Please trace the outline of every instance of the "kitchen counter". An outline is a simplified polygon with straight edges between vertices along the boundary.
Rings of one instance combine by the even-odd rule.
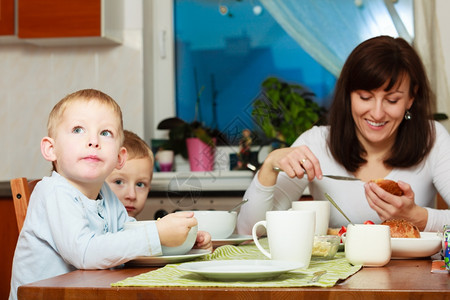
[[[144,209],[138,218],[142,220],[152,219],[160,217],[164,214],[180,210],[228,210],[240,202],[243,198],[245,192],[253,179],[254,173],[250,171],[222,171],[218,170],[210,172],[168,172],[154,173],[150,192]],[[302,198],[306,199],[310,199],[308,187],[304,192]]]
[[[151,182],[152,191],[194,191],[245,191],[251,183],[254,174],[250,171],[230,171],[216,170],[218,171],[204,172],[154,172],[152,183]]]
[[[151,184],[152,188],[152,192],[183,191],[193,191],[191,190],[212,192],[219,191],[235,191],[233,192],[245,191],[249,185],[253,177],[253,172],[249,171],[229,171],[217,170],[219,171],[203,172],[154,172],[153,179]],[[2,181],[0,184],[0,197],[7,198],[11,198],[10,181]]]
[[[209,172],[155,172],[152,180],[151,187],[145,207],[138,219],[146,220],[156,218],[168,213],[180,210],[227,210],[241,201],[246,190],[252,181],[254,174],[252,171],[231,171],[217,170]],[[5,200],[12,199],[9,181],[0,182],[0,197]],[[309,191],[307,188],[303,193],[303,198],[308,199]]]
[[[244,194],[251,182],[254,174],[250,171],[229,171],[217,170],[209,172],[156,172],[153,177],[150,192],[144,209],[139,216],[140,220],[155,219],[165,214],[179,210],[227,210],[241,201]]]

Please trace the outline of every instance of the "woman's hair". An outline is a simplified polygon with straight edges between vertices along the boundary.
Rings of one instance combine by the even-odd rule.
[[[410,80],[409,95],[414,98],[413,104],[409,110],[412,116],[411,120],[404,120],[400,123],[397,135],[389,156],[385,158],[384,162],[387,166],[402,168],[410,167],[420,163],[429,152],[434,144],[435,130],[431,112],[431,93],[424,66],[415,50],[403,38],[394,38],[387,36],[378,36],[365,41],[356,47],[349,56],[346,61],[337,82],[333,101],[329,113],[330,134],[328,144],[333,157],[349,171],[354,172],[367,161],[362,157],[367,153],[358,140],[356,133],[356,126],[352,116],[350,94],[356,90],[364,90],[371,91],[381,87],[388,82],[385,92],[400,84],[406,75]]]
[[[83,101],[87,102],[92,101],[97,101],[101,103],[111,107],[116,114],[120,122],[119,132],[119,136],[121,144],[122,144],[124,140],[123,129],[123,122],[122,113],[120,107],[113,98],[106,94],[98,90],[92,89],[83,89],[70,94],[65,97],[58,102],[53,108],[49,115],[47,126],[48,136],[51,137],[55,137],[57,126],[60,122],[66,108],[72,103],[78,101]]]
[[[150,148],[145,141],[141,139],[138,135],[128,130],[124,130],[124,135],[125,137],[123,146],[127,149],[127,160],[135,159],[148,158],[150,159],[152,164],[154,164],[154,157],[153,153]]]

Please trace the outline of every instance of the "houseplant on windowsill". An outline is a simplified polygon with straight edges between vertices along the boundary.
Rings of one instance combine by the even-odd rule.
[[[169,130],[169,140],[161,147],[167,150],[173,150],[175,155],[180,154],[184,159],[189,159],[191,171],[209,171],[213,170],[216,139],[220,136],[220,132],[218,131],[202,125],[202,123],[195,121],[188,123],[181,119],[176,117],[172,117],[161,121],[158,125],[157,129]]]
[[[267,138],[278,140],[288,146],[290,146],[297,139],[300,134],[309,129],[314,125],[320,125],[325,123],[324,119],[326,112],[325,108],[319,106],[314,100],[315,94],[309,91],[300,85],[284,82],[275,77],[268,77],[262,84],[262,91],[259,97],[253,103],[253,109],[252,113],[256,123],[261,129]]]

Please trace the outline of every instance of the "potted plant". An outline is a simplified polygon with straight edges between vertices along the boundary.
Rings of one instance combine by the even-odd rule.
[[[189,159],[191,171],[210,171],[213,169],[216,140],[220,135],[220,131],[204,126],[201,122],[195,121],[188,123],[181,119],[176,117],[172,117],[164,120],[159,123],[157,129],[165,129],[169,130],[169,140],[161,147],[167,150],[173,150],[175,155],[179,154],[186,159]]]
[[[309,129],[314,125],[324,124],[324,117],[326,113],[325,108],[319,106],[314,100],[315,94],[307,90],[299,84],[292,84],[282,81],[275,77],[268,77],[262,84],[262,92],[258,98],[253,102],[253,109],[252,113],[256,122],[267,137],[273,139],[277,139],[283,142],[288,146],[292,144],[297,139],[300,134]]]

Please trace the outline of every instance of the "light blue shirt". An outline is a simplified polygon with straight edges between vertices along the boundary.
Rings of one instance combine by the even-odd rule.
[[[12,273],[10,299],[17,300],[17,288],[21,285],[63,274],[78,269],[102,269],[115,267],[139,256],[155,256],[163,254],[155,222],[136,229],[123,231],[124,222],[136,221],[127,215],[127,211],[106,183],[101,188],[98,200],[89,199],[58,173],[53,172],[51,177],[44,177],[36,186],[31,196],[24,225],[19,237],[14,255]]]

